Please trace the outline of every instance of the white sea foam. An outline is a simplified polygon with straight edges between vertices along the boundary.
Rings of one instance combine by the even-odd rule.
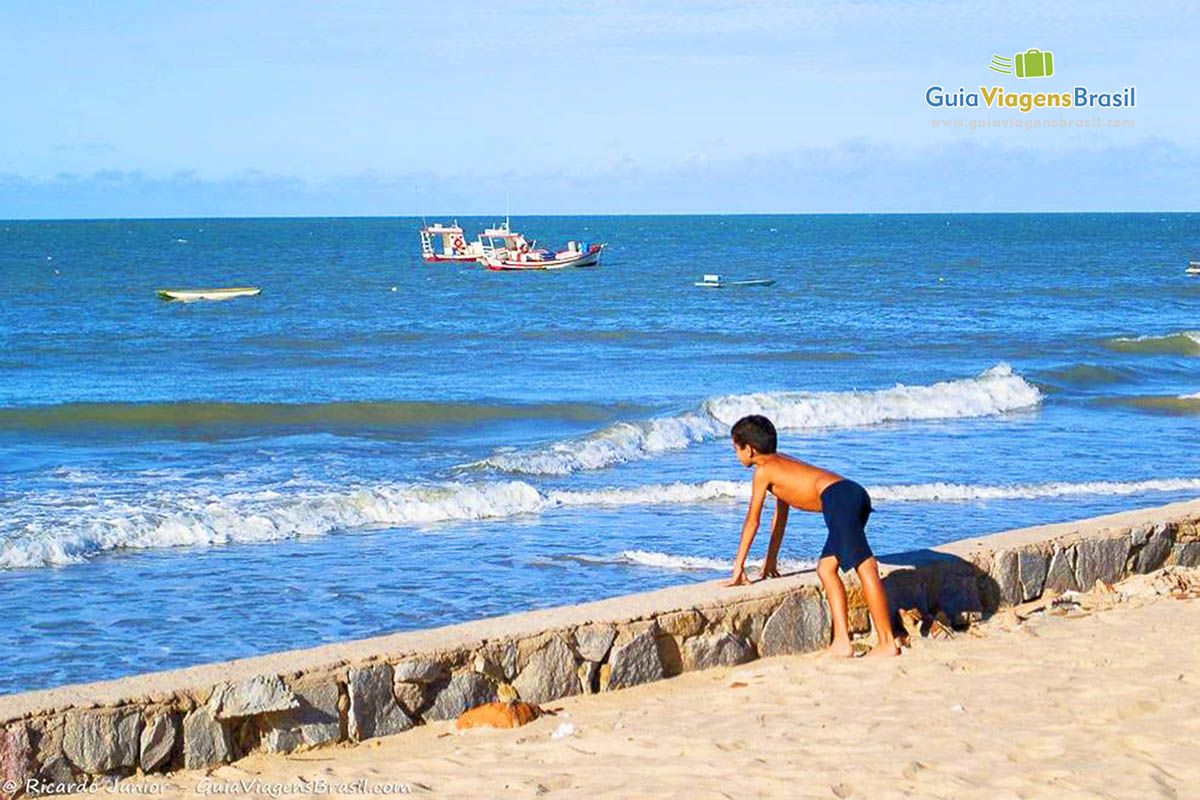
[[[506,472],[539,475],[564,475],[583,470],[594,470],[686,448],[692,444],[727,435],[731,425],[745,414],[766,414],[780,430],[859,427],[891,422],[948,419],[989,416],[1036,406],[1043,397],[1038,389],[1013,372],[1009,366],[1002,363],[971,378],[914,386],[900,385],[876,391],[764,393],[715,397],[704,401],[699,410],[675,416],[614,424],[585,437],[555,442],[532,449],[497,453],[471,466],[491,467]]]
[[[693,484],[679,482],[667,484],[593,490],[549,491],[546,497],[553,506],[589,506],[596,507],[629,505],[684,504],[743,499],[748,497],[748,482],[716,480]]]
[[[564,475],[583,470],[601,469],[616,464],[650,457],[666,452],[685,449],[689,446],[715,437],[722,431],[719,423],[711,417],[694,413],[679,416],[613,424],[588,436],[547,444],[536,449],[498,452],[483,461],[468,466],[492,467],[507,472],[537,475]]]
[[[9,504],[10,515],[0,527],[0,569],[77,563],[96,553],[111,550],[263,542],[326,534],[332,531],[384,525],[416,525],[514,516],[543,511],[550,502],[532,486],[519,480],[490,484],[398,485],[282,495],[273,490],[204,497],[173,494],[155,494],[136,502],[111,500],[85,501],[75,496],[47,497]]]
[[[1200,399],[1200,392],[1189,394],[1182,394],[1178,396],[1178,399],[1190,400],[1193,399]]]
[[[1153,492],[1169,492],[1200,491],[1200,478],[1176,478],[1125,482],[1096,481],[1075,483],[1059,482],[999,486],[941,483],[906,485],[890,485],[870,487],[868,491],[874,502],[966,502],[982,500],[1031,499],[1093,495],[1122,496]]]
[[[418,526],[543,514],[560,508],[745,502],[748,497],[747,481],[717,481],[663,484],[589,490],[541,490],[522,480],[486,483],[404,484],[319,491],[283,492],[273,489],[204,496],[164,492],[146,496],[136,502],[99,498],[95,494],[49,493],[6,499],[6,516],[0,524],[0,568],[29,568],[78,562],[98,553],[114,550],[275,541],[380,526]],[[867,487],[876,504],[926,502],[939,503],[1097,495],[1128,495],[1152,492],[1200,492],[1200,478],[1172,478],[1129,482],[1040,483],[1003,486],[937,483]]]
[[[732,563],[728,557],[723,558],[674,555],[657,551],[625,550],[614,556],[571,556],[572,560],[585,564],[604,565],[620,565],[637,566],[679,571],[729,571]],[[816,565],[814,561],[800,559],[779,559],[778,566],[782,573],[811,569]],[[747,559],[747,567],[760,568],[762,564],[762,559]]]

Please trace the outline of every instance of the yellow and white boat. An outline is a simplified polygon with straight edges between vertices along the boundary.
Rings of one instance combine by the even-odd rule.
[[[156,295],[163,300],[172,301],[191,302],[205,300],[224,300],[238,297],[255,296],[261,293],[261,288],[255,287],[231,287],[225,288],[162,289],[156,289]]]

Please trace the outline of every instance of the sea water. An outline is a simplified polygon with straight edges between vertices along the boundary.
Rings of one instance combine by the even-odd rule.
[[[0,693],[108,678],[587,600],[728,575],[744,511],[748,479],[728,444],[728,426],[744,413],[766,413],[779,425],[781,450],[854,478],[869,487],[876,509],[867,531],[876,552],[887,553],[1007,529],[1200,496],[1200,281],[1183,273],[1200,248],[1200,214],[1007,214],[778,216],[532,217],[512,220],[527,237],[556,246],[570,239],[608,243],[599,268],[537,273],[500,273],[419,259],[418,218],[0,222],[0,612],[7,621],[0,654]],[[820,515],[793,514],[782,551],[785,569],[809,566],[825,539]],[[259,285],[260,297],[182,304],[156,300],[155,288]],[[773,287],[713,290],[693,286],[703,273],[775,279]],[[495,219],[459,219],[470,236]]]

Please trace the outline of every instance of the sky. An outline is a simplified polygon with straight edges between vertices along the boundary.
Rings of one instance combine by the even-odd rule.
[[[144,1],[45,2],[0,4],[0,218],[492,214],[509,205],[518,214],[1195,210],[1200,182],[1200,110],[1196,87],[1200,8],[1193,2],[1119,3],[751,2],[410,2]],[[1012,92],[1117,92],[1136,85],[1136,106],[1130,109],[934,109],[925,100],[934,84],[952,91],[997,86]],[[1009,57],[1033,48],[1054,53],[1054,76],[1024,80],[987,69],[993,55]],[[1061,119],[1101,125],[1025,129],[1025,121]]]

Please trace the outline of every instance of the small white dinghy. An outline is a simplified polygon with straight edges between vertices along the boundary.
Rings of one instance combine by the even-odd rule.
[[[191,302],[205,300],[215,301],[241,297],[255,296],[261,293],[261,288],[255,287],[233,287],[229,288],[166,289],[156,289],[156,294],[161,300],[172,301]]]
[[[776,283],[774,279],[761,278],[727,281],[722,281],[719,275],[715,274],[705,274],[702,281],[695,282],[695,287],[708,288],[737,288],[763,286],[770,286]]]
[[[1192,275],[1200,275],[1200,261],[1190,261],[1188,266],[1185,273]]]

